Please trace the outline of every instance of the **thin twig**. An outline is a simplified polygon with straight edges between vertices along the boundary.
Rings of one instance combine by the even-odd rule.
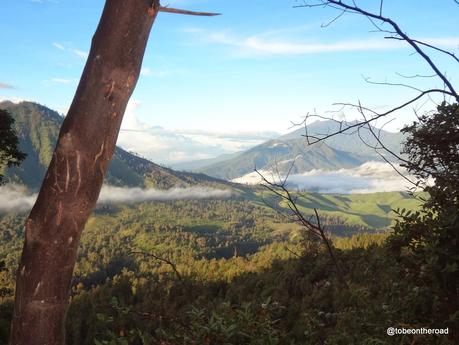
[[[451,52],[440,48],[422,41],[417,40],[413,39],[412,41],[420,45],[426,46],[427,47],[445,54],[450,56],[451,57],[459,63],[459,59],[455,54]],[[387,36],[383,38],[390,39],[399,40],[403,41],[404,39],[400,37]]]
[[[384,117],[401,109],[411,104],[425,96],[431,93],[436,93],[449,94],[451,95],[448,91],[440,89],[431,89],[429,90],[423,91],[416,96],[402,104],[387,111],[382,113],[378,113],[368,108],[350,103],[336,103],[333,105],[347,106],[355,108],[361,108],[367,111],[371,112],[376,115],[371,118],[364,121],[359,121],[353,124],[349,124],[348,126],[340,128],[340,129],[330,134],[326,135],[322,137],[309,136],[307,137],[316,140],[308,143],[313,144],[327,139],[346,132],[350,130],[373,122],[380,118]]]

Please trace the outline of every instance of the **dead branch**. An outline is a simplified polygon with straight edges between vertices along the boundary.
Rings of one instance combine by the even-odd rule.
[[[395,112],[415,102],[420,99],[426,95],[433,93],[437,93],[446,94],[453,96],[450,92],[440,89],[429,89],[421,92],[416,96],[398,106],[392,108],[386,112],[378,113],[371,109],[363,106],[359,104],[345,103],[337,103],[333,104],[336,105],[358,109],[359,108],[363,109],[366,111],[373,113],[374,116],[370,118],[363,121],[359,121],[353,124],[348,124],[344,121],[331,120],[341,123],[339,130],[321,137],[310,135],[305,136],[309,145],[314,144],[335,136],[366,125]],[[315,115],[309,115],[309,117],[327,118],[321,116]]]
[[[296,197],[294,197],[286,187],[285,183],[288,178],[288,174],[281,184],[270,181],[262,174],[257,170],[255,170],[262,180],[262,186],[266,188],[287,203],[287,206],[291,213],[296,219],[297,222],[305,228],[310,238],[319,240],[324,244],[336,270],[339,280],[344,286],[348,287],[348,286],[344,278],[343,272],[335,256],[332,244],[321,222],[317,209],[314,209],[314,214],[307,219],[303,213],[299,210]],[[313,220],[315,217],[315,223]]]
[[[382,15],[382,1],[380,4],[380,12],[377,14],[367,11],[356,5],[355,1],[351,4],[346,3],[341,0],[321,0],[317,3],[308,3],[305,1],[303,5],[293,6],[296,7],[315,7],[319,6],[335,8],[345,12],[363,15],[370,20],[374,19],[380,21],[384,24],[387,24],[392,27],[396,35],[390,37],[397,37],[401,40],[406,41],[427,63],[430,67],[441,80],[449,91],[449,92],[459,103],[459,95],[445,74],[440,71],[440,70],[428,55],[423,50],[420,46],[426,46],[432,49],[429,45],[413,39],[406,34],[395,21]],[[385,30],[381,30],[376,24],[378,31],[386,32]],[[447,54],[449,55],[454,57],[454,54]],[[441,49],[437,49],[435,50],[442,51]]]
[[[165,6],[160,6],[159,8],[159,12],[163,12],[177,14],[189,15],[198,16],[216,16],[221,15],[221,13],[203,12],[198,12],[180,9],[172,8]]]
[[[142,255],[147,257],[151,257],[161,262],[165,263],[170,266],[176,275],[178,279],[182,282],[183,282],[183,279],[177,268],[176,264],[174,263],[170,260],[150,252],[149,253],[141,251],[134,251],[130,253],[136,255]]]
[[[413,39],[412,41],[420,45],[422,45],[432,49],[450,56],[451,57],[457,62],[459,63],[459,59],[455,54],[451,52],[440,48],[422,41]],[[386,36],[385,39],[391,39],[403,41],[404,39],[400,37],[390,36]]]
[[[389,164],[394,171],[400,176],[412,185],[415,190],[419,185],[421,181],[415,182],[413,181],[404,174],[390,161],[378,150],[383,150],[390,154],[398,160],[405,163],[409,162],[391,150],[382,142],[381,138],[381,134],[382,128],[378,129],[378,133],[375,133],[375,131],[371,124],[367,124],[367,128],[377,142],[377,143],[374,147],[368,143],[361,137],[360,132],[360,127],[358,133],[361,141],[367,146],[373,148],[378,155],[388,164]],[[362,110],[361,114],[365,118],[364,112]]]

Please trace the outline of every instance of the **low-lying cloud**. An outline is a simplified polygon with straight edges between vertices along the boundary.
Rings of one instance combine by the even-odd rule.
[[[173,188],[166,190],[151,189],[131,188],[127,188],[108,186],[104,186],[99,197],[98,204],[109,204],[126,203],[130,204],[139,202],[152,201],[167,201],[174,200],[197,199],[220,199],[229,198],[231,195],[231,190],[227,189],[217,189],[206,187]]]
[[[341,169],[332,171],[320,169],[316,169],[300,174],[295,174],[288,177],[287,184],[289,187],[312,192],[324,193],[349,194],[397,191],[405,191],[412,186],[409,182],[397,173],[389,164],[380,162],[366,162],[358,167],[347,169]],[[261,177],[255,172],[234,180],[233,182],[253,184],[261,183]],[[261,174],[270,181],[279,182],[279,178],[269,171],[261,171]],[[409,177],[406,171],[398,166],[398,170]]]
[[[141,202],[152,201],[192,200],[213,199],[223,199],[230,198],[232,194],[231,190],[227,189],[218,189],[207,187],[174,188],[166,190],[117,187],[105,185],[102,188],[97,204],[132,204]],[[37,193],[31,193],[24,187],[16,185],[5,185],[0,187],[0,213],[19,212],[25,212],[30,210],[36,201]]]
[[[0,213],[17,212],[21,212],[26,211],[31,209],[36,200],[37,194],[29,193],[25,187],[14,185],[5,185],[0,187]]]

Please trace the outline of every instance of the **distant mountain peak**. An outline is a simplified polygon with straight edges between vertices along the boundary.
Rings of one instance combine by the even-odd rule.
[[[290,169],[291,163],[287,164],[283,163],[295,161],[292,173],[303,173],[315,169],[331,170],[335,169],[356,167],[368,161],[377,161],[381,159],[376,151],[371,147],[378,143],[369,129],[363,129],[357,134],[357,130],[351,129],[349,133],[336,135],[317,143],[309,144],[305,138],[306,130],[302,127],[289,133],[263,143],[226,160],[221,160],[207,166],[202,167],[197,170],[212,176],[233,180],[253,172],[255,164],[258,169],[279,171],[284,174]],[[357,123],[356,121],[345,122],[344,125],[332,120],[312,122],[307,128],[309,135],[319,137],[333,133]],[[402,133],[393,133],[382,130],[375,129],[386,146],[394,152],[400,153],[401,144],[404,139]]]

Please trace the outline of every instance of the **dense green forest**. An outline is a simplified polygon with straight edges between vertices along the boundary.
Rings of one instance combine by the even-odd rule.
[[[325,224],[353,233],[353,237],[333,237],[336,253],[345,272],[346,287],[340,280],[331,261],[320,244],[305,242],[303,229],[286,216],[266,206],[243,200],[221,200],[193,201],[187,200],[98,207],[86,226],[81,243],[74,275],[72,300],[67,322],[68,344],[357,344],[391,344],[386,334],[386,327],[404,324],[412,326],[431,325],[453,328],[458,322],[452,318],[446,325],[441,300],[432,299],[433,279],[412,267],[403,265],[385,243],[388,234],[384,232],[368,233],[371,229],[360,226],[339,224],[339,218],[323,217]],[[24,216],[10,214],[2,217],[0,222],[1,302],[0,338],[6,344],[13,304],[14,276],[22,244]],[[426,344],[447,343],[445,338],[429,339]],[[408,336],[401,344],[413,342]],[[400,344],[400,339],[394,338],[394,344]]]

